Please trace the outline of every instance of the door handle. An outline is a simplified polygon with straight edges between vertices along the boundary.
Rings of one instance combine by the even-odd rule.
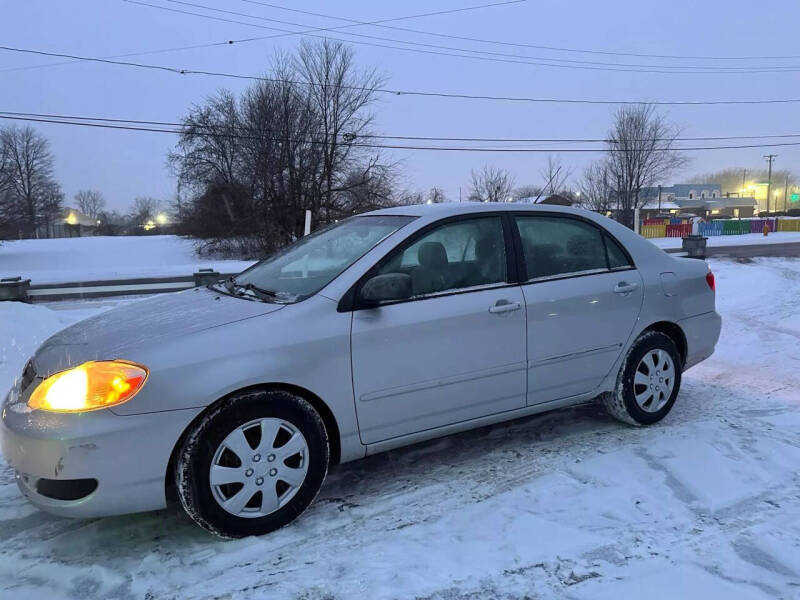
[[[627,294],[632,292],[637,289],[638,285],[637,283],[630,283],[623,281],[617,284],[612,291],[619,294]]]
[[[494,314],[503,313],[519,310],[521,306],[520,302],[513,302],[506,300],[498,300],[495,305],[490,307],[489,312]]]

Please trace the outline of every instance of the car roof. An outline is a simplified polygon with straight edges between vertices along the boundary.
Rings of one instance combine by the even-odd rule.
[[[374,211],[364,214],[371,215],[397,215],[438,218],[484,212],[508,211],[554,212],[585,215],[595,214],[584,209],[550,204],[506,203],[469,202],[449,202],[433,204],[423,204],[403,206],[398,206]]]

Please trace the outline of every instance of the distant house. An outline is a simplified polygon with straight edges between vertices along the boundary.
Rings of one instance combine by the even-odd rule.
[[[675,202],[671,200],[666,200],[662,198],[660,204],[657,199],[647,198],[644,204],[640,205],[640,219],[646,219],[668,215],[677,215],[681,213],[681,207]]]
[[[736,218],[752,217],[756,211],[757,205],[755,198],[723,196],[720,184],[678,184],[661,187],[661,214],[691,214],[711,219],[715,216],[724,216]],[[640,200],[644,201],[643,212],[652,213],[651,217],[659,212],[658,207],[659,187],[654,187],[643,188],[640,194]]]
[[[48,223],[41,224],[37,229],[37,237],[42,238],[50,238],[81,237],[94,234],[98,225],[97,221],[76,209],[69,207],[65,207],[54,220]]]

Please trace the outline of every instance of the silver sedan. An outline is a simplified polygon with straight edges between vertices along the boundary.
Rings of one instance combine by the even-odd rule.
[[[186,511],[200,526],[228,538],[269,532],[292,521],[311,504],[331,465],[439,436],[599,398],[614,417],[632,425],[649,425],[662,419],[676,403],[682,372],[713,354],[722,323],[715,309],[715,279],[703,261],[672,257],[612,220],[582,210],[550,206],[444,204],[387,209],[347,219],[305,238],[225,282],[129,304],[71,326],[47,340],[29,362],[2,405],[2,452],[16,472],[20,489],[37,507],[64,516],[91,517],[161,509],[173,489]]]

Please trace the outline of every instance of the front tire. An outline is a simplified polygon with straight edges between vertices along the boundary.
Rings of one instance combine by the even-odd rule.
[[[301,397],[287,391],[255,389],[235,394],[205,414],[183,441],[176,460],[175,477],[177,493],[185,512],[200,526],[219,536],[233,538],[266,534],[293,521],[309,506],[318,493],[327,472],[329,460],[329,443],[324,423],[313,407]]]
[[[632,425],[648,425],[658,422],[668,414],[674,404],[680,389],[682,365],[680,354],[673,340],[665,334],[657,331],[650,331],[642,334],[634,343],[622,364],[614,392],[606,393],[602,398],[606,409],[609,414],[619,420]]]

